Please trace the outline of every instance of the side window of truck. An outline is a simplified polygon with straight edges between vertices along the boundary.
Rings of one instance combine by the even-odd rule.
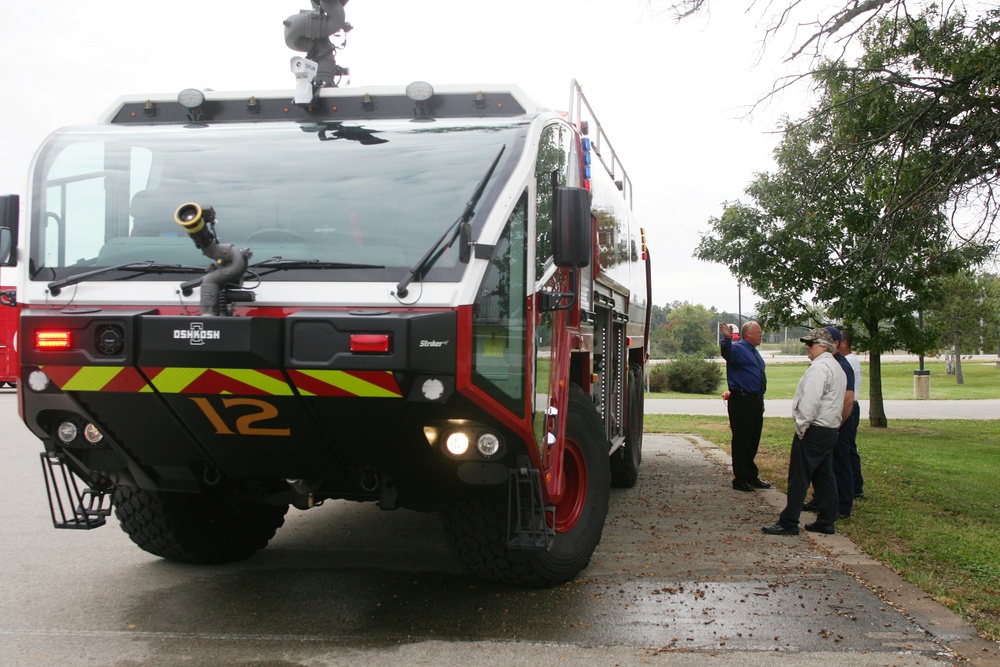
[[[535,172],[536,182],[536,277],[542,275],[545,261],[552,256],[551,233],[553,217],[554,187],[566,185],[566,177],[572,137],[569,127],[561,124],[554,124],[545,128],[540,138]]]
[[[518,202],[494,251],[474,304],[473,315],[473,381],[485,391],[516,414],[523,416],[526,370],[527,194]]]

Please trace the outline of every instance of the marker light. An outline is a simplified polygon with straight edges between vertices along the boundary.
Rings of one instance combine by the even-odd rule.
[[[458,457],[463,455],[468,452],[470,445],[470,441],[468,436],[465,432],[459,431],[455,431],[450,434],[447,439],[445,444],[446,448],[451,455]]]
[[[499,438],[496,434],[489,432],[484,432],[478,438],[476,444],[477,451],[483,456],[488,458],[494,456],[500,451],[501,443]]]
[[[390,352],[391,342],[391,336],[388,334],[351,334],[350,339],[350,350],[354,353],[364,353],[385,354]]]
[[[178,95],[177,100],[182,106],[188,109],[196,109],[202,106],[205,101],[205,97],[202,91],[193,88],[189,88],[181,91]]]
[[[434,91],[433,87],[430,83],[423,81],[414,81],[407,85],[405,89],[405,93],[408,98],[415,102],[422,102],[432,98]]]
[[[51,382],[48,377],[42,370],[33,370],[28,376],[27,381],[30,389],[36,392],[41,392],[46,390]]]
[[[71,332],[68,330],[39,330],[35,332],[35,350],[46,350],[69,349],[71,345]]]

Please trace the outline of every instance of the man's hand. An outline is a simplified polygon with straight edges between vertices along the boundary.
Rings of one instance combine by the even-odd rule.
[[[731,338],[733,333],[734,328],[730,324],[726,323],[720,323],[719,328],[719,333],[727,337]]]

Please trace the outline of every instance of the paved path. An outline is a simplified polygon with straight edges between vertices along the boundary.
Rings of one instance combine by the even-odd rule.
[[[1000,419],[1000,399],[985,399],[981,400],[890,400],[884,402],[887,419]],[[720,399],[655,399],[647,398],[645,402],[645,411],[650,414],[681,414],[726,416],[726,404]],[[765,401],[765,416],[791,418],[791,399],[770,399]],[[869,413],[869,400],[860,400],[862,421],[866,419]]]

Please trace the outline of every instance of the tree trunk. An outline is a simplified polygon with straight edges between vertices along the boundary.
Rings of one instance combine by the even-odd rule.
[[[887,428],[887,419],[885,414],[882,389],[881,377],[880,352],[870,351],[869,368],[869,394],[870,398],[869,419],[870,426],[874,428]]]
[[[964,384],[964,381],[961,364],[961,358],[959,340],[959,334],[956,332],[954,343],[955,367],[956,381],[958,385]]]

